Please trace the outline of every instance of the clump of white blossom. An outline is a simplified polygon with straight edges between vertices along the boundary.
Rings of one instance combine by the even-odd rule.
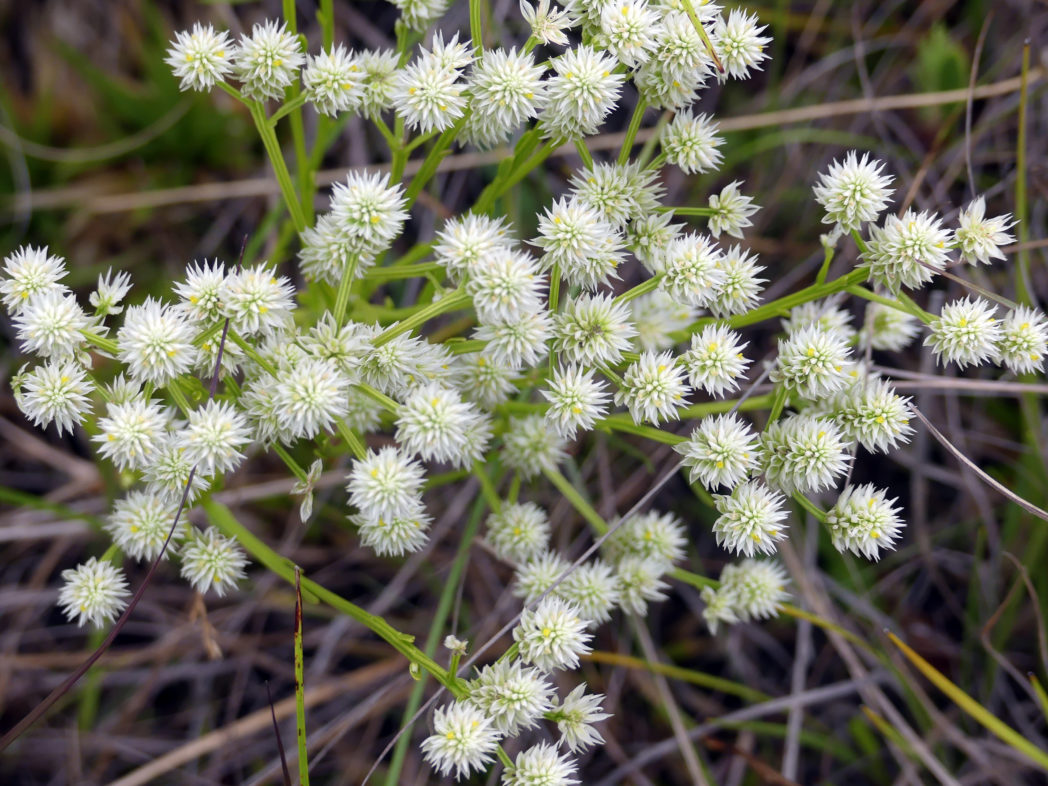
[[[467,644],[451,636],[453,698],[434,711],[421,752],[437,774],[464,779],[495,764],[502,741],[541,726],[556,735],[503,758],[502,783],[520,786],[578,784],[576,755],[602,742],[603,697],[570,677],[595,646],[598,627],[622,614],[643,619],[695,562],[703,524],[671,511],[641,510],[605,522],[576,485],[575,455],[625,438],[672,443],[686,478],[712,507],[712,535],[723,551],[740,557],[701,591],[708,628],[774,617],[788,597],[786,573],[772,556],[789,533],[793,503],[816,511],[837,550],[876,560],[904,538],[903,515],[885,488],[845,484],[853,463],[898,449],[912,437],[912,403],[863,361],[864,353],[898,352],[923,342],[943,365],[1001,364],[1014,375],[1042,372],[1048,345],[1048,320],[1024,302],[1000,309],[983,296],[950,299],[936,315],[922,310],[919,291],[958,263],[989,265],[1005,260],[1015,220],[976,197],[952,223],[933,210],[890,212],[894,178],[871,153],[846,152],[809,184],[826,226],[827,267],[836,252],[854,262],[845,275],[762,307],[767,272],[747,238],[759,206],[723,169],[728,132],[695,105],[711,84],[753,78],[769,57],[765,25],[743,8],[637,0],[600,4],[520,0],[524,41],[505,36],[490,50],[461,30],[429,30],[447,10],[444,0],[399,0],[398,50],[354,50],[339,42],[320,49],[279,20],[260,21],[238,39],[200,23],[174,37],[165,59],[183,90],[225,90],[247,102],[263,130],[303,107],[338,122],[355,115],[394,146],[392,171],[355,170],[331,187],[319,213],[288,203],[298,233],[294,266],[192,259],[165,296],[138,297],[127,273],[101,275],[85,309],[65,283],[66,263],[49,249],[25,245],[4,257],[0,293],[25,362],[10,379],[17,404],[33,424],[66,435],[90,423],[90,444],[129,486],[105,521],[112,551],[63,572],[59,603],[69,620],[101,626],[118,616],[129,593],[120,562],[173,557],[195,590],[224,596],[246,577],[247,554],[220,517],[201,532],[187,514],[252,454],[271,450],[290,467],[302,521],[325,527],[340,505],[358,543],[385,559],[420,552],[430,543],[429,487],[473,475],[489,510],[480,542],[513,576],[512,650],[467,674],[454,673]],[[456,147],[510,148],[472,207],[441,220],[432,238],[418,233],[414,204],[443,155]],[[577,143],[582,161],[529,222],[536,234],[524,238],[496,200],[564,143]],[[583,150],[620,107],[642,101],[621,158]],[[567,500],[604,540],[597,556],[579,561],[558,549],[570,539],[560,500]],[[664,164],[712,181],[701,207],[677,208],[659,171]],[[643,161],[631,146],[645,107],[671,111]],[[312,509],[325,468],[343,467],[346,495]],[[394,304],[387,280],[418,279],[417,302]],[[763,363],[750,328],[765,322],[777,335]],[[411,150],[418,158],[417,184],[400,169]],[[771,392],[750,396],[767,379]]]

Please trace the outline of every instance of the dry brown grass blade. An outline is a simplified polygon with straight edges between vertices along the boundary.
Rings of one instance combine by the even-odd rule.
[[[984,471],[955,446],[915,407],[911,405],[911,410],[921,421],[932,435],[956,458],[972,471],[986,484],[1033,515],[1048,522],[1048,512],[1033,504],[1013,492]]]
[[[144,786],[196,759],[234,745],[238,741],[263,732],[270,724],[270,711],[267,706],[225,727],[214,730],[167,753],[110,784],[110,786]],[[364,689],[379,683],[402,670],[402,663],[397,657],[365,666],[344,677],[319,684],[305,692],[304,701],[306,707],[310,708],[342,696],[351,691]],[[273,711],[278,721],[293,716],[295,712],[295,696],[290,696],[273,705]]]

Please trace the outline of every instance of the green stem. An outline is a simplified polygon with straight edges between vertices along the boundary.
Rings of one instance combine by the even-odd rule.
[[[675,215],[688,216],[701,216],[706,217],[715,215],[717,212],[713,207],[697,207],[675,206],[664,206],[657,209],[661,212],[671,212]]]
[[[341,329],[346,322],[348,306],[355,278],[357,266],[357,259],[354,255],[347,263],[340,279],[336,297],[334,312],[337,329]]]
[[[460,133],[466,122],[468,116],[464,115],[456,121],[454,125],[443,132],[440,137],[428,153],[418,171],[410,183],[405,193],[408,209],[412,206],[420,193],[436,172],[441,162],[449,152],[451,145]],[[412,143],[405,152],[411,151],[413,143]]]
[[[483,51],[483,34],[482,25],[481,4],[480,0],[469,0],[469,16],[471,40],[473,44],[474,52],[474,57],[481,58]]]
[[[624,304],[636,298],[653,291],[657,288],[664,274],[657,274],[648,279],[615,297],[613,301],[614,304]]]
[[[381,281],[407,279],[426,276],[432,274],[442,274],[444,270],[443,266],[435,262],[413,264],[398,264],[381,267],[376,267],[369,269],[362,278],[372,281]]]
[[[816,278],[816,284],[823,284],[827,277],[835,252],[835,247],[827,243],[824,248],[824,259]]]
[[[81,335],[85,338],[87,342],[106,353],[115,357],[119,351],[119,347],[116,341],[113,340],[87,330],[81,330]]]
[[[320,0],[319,5],[319,19],[322,30],[322,37],[324,49],[330,51],[333,46],[334,40],[334,13],[333,0]]]
[[[339,420],[335,424],[338,432],[356,458],[362,459],[366,456],[367,452],[366,446],[356,434],[343,421]]]
[[[574,145],[578,154],[582,159],[588,169],[592,169],[594,166],[593,158],[582,139],[575,139]]]
[[[301,234],[308,226],[303,210],[295,191],[290,174],[276,138],[273,128],[269,124],[266,118],[263,106],[257,101],[251,100],[246,102],[257,130],[261,138],[272,166],[285,203],[288,209],[297,232]]]
[[[409,332],[422,325],[430,319],[442,314],[457,310],[466,306],[471,302],[468,294],[463,290],[455,290],[445,295],[438,300],[433,302],[386,330],[372,341],[374,347],[380,347],[402,333]]]
[[[361,392],[384,408],[389,412],[394,415],[398,414],[400,406],[395,400],[377,390],[369,385],[362,383],[356,383],[355,387]]]
[[[465,689],[458,680],[453,677],[430,657],[413,645],[413,637],[396,629],[381,617],[370,613],[321,585],[305,577],[301,577],[301,588],[315,598],[363,625],[390,645],[413,664],[431,674],[457,697],[461,698],[465,693]],[[211,499],[203,499],[200,504],[207,514],[210,522],[224,534],[235,539],[252,557],[269,570],[294,586],[296,565],[273,550],[239,522],[229,508]]]
[[[826,523],[826,512],[817,506],[805,496],[798,492],[793,495],[794,500],[805,510],[821,523]]]
[[[280,120],[292,112],[302,107],[308,99],[304,93],[300,93],[294,96],[291,100],[283,104],[268,120],[270,127],[274,128]]]
[[[543,469],[543,474],[572,505],[576,510],[592,527],[600,535],[605,534],[609,528],[607,524],[600,515],[557,468]]]
[[[287,451],[285,447],[278,442],[274,442],[271,446],[274,451],[292,472],[298,480],[304,483],[308,482],[307,472],[301,467]]]
[[[861,286],[849,286],[845,291],[860,298],[883,305],[914,316],[926,324],[930,324],[935,319],[932,315],[922,309],[915,303],[907,297],[908,303],[898,299],[894,299],[879,295]]]
[[[303,620],[300,572],[296,566],[295,572],[297,593],[295,618],[294,639],[295,706],[296,710],[296,732],[298,752],[299,782],[300,786],[309,786],[309,776],[304,694]]]
[[[495,514],[501,511],[501,500],[494,485],[485,470],[484,464],[478,460],[473,463],[473,474],[479,481],[483,497],[488,505]]]
[[[723,74],[725,69],[717,54],[712,42],[709,36],[696,13],[692,4],[691,0],[681,0],[681,4],[696,30],[699,34],[717,70]]]
[[[474,504],[471,514],[459,540],[455,559],[445,581],[427,637],[424,650],[426,654],[432,657],[435,652],[464,572],[470,549],[477,532],[484,508],[483,501],[478,499]],[[411,738],[408,723],[415,714],[421,703],[425,688],[425,680],[420,680],[414,686],[405,709],[401,726],[405,730],[398,741],[392,757],[386,779],[387,786],[396,786],[400,781],[400,775]],[[447,674],[452,678],[457,674],[457,660]]]
[[[231,328],[227,331],[227,340],[231,341],[244,351],[247,356],[262,369],[275,378],[279,376],[277,368],[260,354],[255,347],[250,344]]]
[[[643,97],[639,96],[619,154],[618,161],[619,165],[626,165],[629,161],[635,141],[637,133],[641,125],[647,104]]]

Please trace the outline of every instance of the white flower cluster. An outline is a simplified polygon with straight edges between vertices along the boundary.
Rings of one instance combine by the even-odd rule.
[[[646,435],[674,445],[689,480],[717,512],[712,530],[718,544],[741,559],[702,591],[708,627],[773,617],[787,598],[785,572],[770,556],[787,536],[791,497],[822,520],[836,549],[876,560],[900,539],[904,521],[886,489],[846,484],[827,512],[809,498],[839,489],[859,453],[897,450],[913,433],[910,402],[865,363],[862,352],[903,350],[927,327],[925,342],[941,360],[963,366],[993,361],[1020,375],[1044,369],[1048,320],[1032,307],[1014,306],[1002,317],[988,300],[965,298],[930,316],[901,290],[919,290],[956,262],[991,264],[1013,240],[1011,215],[988,218],[982,197],[961,210],[954,229],[928,210],[885,216],[894,182],[881,161],[851,152],[832,164],[813,187],[827,226],[827,261],[817,286],[760,308],[764,269],[744,238],[759,208],[740,181],[723,182],[696,207],[673,207],[659,171],[663,163],[712,177],[724,164],[722,128],[693,106],[713,80],[746,79],[762,68],[769,39],[754,15],[710,2],[520,2],[529,40],[489,50],[457,33],[421,34],[445,12],[445,0],[398,0],[398,49],[353,51],[340,44],[314,54],[280,21],[260,23],[238,41],[199,23],[176,37],[166,57],[183,90],[222,87],[264,121],[268,100],[282,105],[261,132],[306,104],[327,118],[361,115],[391,144],[391,173],[356,171],[332,187],[326,211],[290,210],[299,231],[298,270],[311,286],[301,298],[274,265],[194,261],[167,297],[124,304],[132,283],[125,273],[101,276],[85,311],[65,285],[64,260],[28,245],[5,257],[0,293],[23,352],[38,359],[11,379],[18,404],[33,424],[71,432],[92,417],[91,442],[130,487],[105,522],[117,552],[137,560],[156,560],[168,539],[191,586],[223,595],[245,575],[246,555],[217,528],[197,532],[182,514],[257,447],[273,449],[296,474],[303,522],[311,516],[314,489],[333,450],[349,451],[348,514],[361,543],[385,559],[423,550],[430,538],[427,486],[481,472],[489,515],[484,544],[511,567],[522,609],[510,653],[460,682],[456,700],[436,710],[422,753],[437,772],[463,779],[492,765],[502,740],[554,723],[560,738],[525,747],[502,775],[504,785],[577,784],[575,755],[600,742],[601,699],[579,684],[560,698],[556,672],[577,670],[599,627],[619,611],[642,618],[665,595],[690,543],[689,526],[674,514],[650,511],[614,523],[599,556],[576,566],[551,546],[553,526],[539,503],[519,500],[548,479],[567,497],[562,471],[576,441],[593,431]],[[441,157],[455,144],[489,148],[514,145],[470,210],[452,215],[410,249],[403,243],[412,207]],[[101,625],[121,612],[128,587],[113,557],[66,570],[59,600],[69,619]],[[563,142],[575,142],[583,164],[526,225],[536,228],[523,238],[497,201]],[[597,160],[584,148],[630,90],[640,102],[622,157]],[[773,358],[758,368],[746,327],[784,315]],[[823,284],[835,247],[848,235],[859,247],[860,267],[834,282]],[[674,113],[637,160],[629,158],[646,106]],[[425,278],[415,303],[373,299],[387,280]],[[429,150],[410,186],[401,185],[404,161],[416,149]],[[120,374],[103,381],[91,352],[118,362]],[[846,295],[870,300],[858,329]],[[313,452],[308,473],[296,464],[291,449]],[[214,396],[198,381],[214,372],[223,383]],[[603,532],[584,498],[568,500]],[[750,398],[753,384],[767,378],[772,392]],[[449,636],[455,667],[466,644]],[[682,437],[665,425],[689,420]],[[507,500],[497,487],[513,475]],[[433,318],[459,316],[434,330]],[[281,154],[274,135],[266,153]]]

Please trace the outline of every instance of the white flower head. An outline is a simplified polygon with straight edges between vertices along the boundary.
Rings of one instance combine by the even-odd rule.
[[[570,786],[581,782],[572,776],[577,772],[577,764],[566,756],[558,753],[554,745],[545,742],[523,751],[517,756],[513,767],[505,771],[502,780],[503,786]]]
[[[531,34],[545,45],[555,44],[561,46],[568,46],[568,39],[564,31],[577,26],[578,22],[569,12],[551,4],[550,0],[539,0],[534,6],[526,0],[520,0],[520,10],[523,17],[531,29]]]
[[[636,342],[643,351],[665,350],[675,346],[677,342],[672,334],[682,332],[692,324],[701,311],[693,305],[679,303],[663,290],[655,290],[632,300],[632,316],[637,333]]]
[[[882,175],[883,162],[870,159],[867,153],[860,159],[855,151],[850,151],[843,161],[834,161],[827,172],[820,175],[820,179],[814,190],[816,200],[826,211],[822,223],[835,224],[840,232],[860,230],[864,223],[874,222],[887,205],[892,193],[890,186],[893,179],[891,175]]]
[[[421,506],[409,515],[388,517],[363,514],[349,517],[358,528],[361,542],[381,556],[398,556],[419,551],[428,541],[428,532],[432,519],[422,510]]]
[[[226,31],[216,32],[210,24],[204,26],[196,22],[191,31],[183,31],[176,33],[176,38],[167,51],[166,63],[171,66],[174,75],[180,79],[180,90],[185,91],[189,89],[201,91],[209,91],[217,81],[223,81],[225,77],[232,69],[233,43]]]
[[[592,428],[596,421],[605,415],[610,397],[606,384],[592,373],[573,365],[555,367],[548,383],[550,389],[542,391],[542,395],[551,403],[545,415],[547,423],[560,434],[567,438],[573,438],[578,429],[588,430]]]
[[[875,350],[898,351],[905,349],[920,332],[920,324],[916,317],[892,307],[876,303],[868,304],[863,329],[860,333],[860,347],[864,348],[869,344]]]
[[[737,8],[732,8],[726,20],[722,14],[716,17],[710,36],[725,71],[721,78],[748,79],[751,69],[760,70],[762,62],[769,57],[764,51],[772,38],[760,35],[767,27],[760,25],[757,17]]]
[[[628,554],[616,563],[619,594],[619,604],[624,612],[639,617],[644,617],[647,613],[649,603],[665,600],[665,591],[669,586],[662,578],[668,567],[667,563],[660,559]]]
[[[688,373],[693,388],[701,388],[715,398],[739,388],[738,380],[744,377],[751,362],[742,354],[748,343],[742,342],[739,334],[722,324],[708,325],[692,336],[690,349],[681,355],[681,363]]]
[[[727,566],[721,574],[722,587],[726,587],[735,594],[738,614],[743,621],[766,619],[776,615],[781,605],[789,595],[786,588],[789,583],[784,569],[778,561],[766,559],[746,559],[739,563]]]
[[[127,364],[131,377],[138,381],[162,385],[191,369],[198,355],[198,350],[193,344],[194,330],[177,307],[149,298],[142,305],[128,307],[124,317],[124,322],[118,333],[119,359]]]
[[[43,358],[53,358],[59,360],[73,357],[85,340],[81,332],[89,326],[89,320],[72,294],[66,294],[64,288],[53,287],[32,296],[13,320],[22,351]]]
[[[918,289],[933,279],[936,274],[944,269],[948,261],[948,248],[953,240],[953,233],[942,226],[940,218],[927,212],[916,213],[911,208],[901,217],[889,216],[882,227],[871,226],[867,253],[862,256],[872,279],[895,293],[903,286],[913,289]]]
[[[834,419],[841,427],[846,437],[855,440],[870,452],[887,452],[901,443],[907,443],[911,434],[909,398],[899,396],[888,381],[880,378],[862,378],[835,398],[832,405]]]
[[[425,760],[445,777],[454,771],[457,780],[467,776],[474,770],[480,771],[492,760],[501,736],[493,726],[491,720],[485,712],[469,701],[458,701],[436,709],[433,720],[433,734],[420,743]]]
[[[228,472],[235,468],[245,456],[240,451],[251,439],[246,419],[230,403],[211,400],[202,407],[189,413],[187,423],[179,436],[179,444],[185,451],[186,459],[194,464],[199,464],[206,473],[211,474]]]
[[[274,394],[274,405],[281,414],[285,433],[292,438],[314,438],[320,431],[330,429],[333,423],[346,414],[349,380],[332,361],[320,359],[308,359],[298,364],[293,372],[282,376],[278,381]]]
[[[586,622],[581,616],[577,607],[556,596],[548,596],[540,602],[534,610],[525,610],[521,615],[519,624],[513,630],[514,641],[518,644],[521,660],[545,671],[579,667],[579,655],[589,653],[591,649],[588,643],[592,636],[586,632]]]
[[[118,546],[133,559],[152,561],[159,555],[170,532],[173,541],[179,541],[185,533],[184,519],[175,524],[177,505],[162,497],[147,491],[131,491],[126,497],[118,501],[107,521],[106,528]]]
[[[398,184],[390,184],[388,173],[352,172],[344,183],[336,183],[333,187],[331,198],[331,214],[335,222],[344,234],[373,249],[385,249],[401,232],[408,214],[404,209],[406,202],[402,186]]]
[[[578,198],[598,208],[607,220],[620,229],[639,217],[659,214],[665,191],[656,171],[643,168],[636,162],[624,164],[598,164],[572,179],[573,191]],[[629,209],[627,213],[622,212],[624,206]]]
[[[246,576],[245,568],[248,563],[246,556],[235,540],[225,537],[212,527],[201,533],[197,533],[181,548],[180,555],[182,564],[181,571],[182,577],[189,581],[196,591],[202,594],[213,589],[220,598],[228,591],[235,588],[238,581]]]
[[[970,264],[990,264],[992,259],[1007,259],[999,247],[1015,242],[1014,236],[1007,231],[1017,223],[1010,214],[989,218],[985,218],[985,198],[980,196],[961,211],[958,220],[960,225],[955,234],[963,259]]]
[[[97,628],[116,618],[126,605],[124,598],[130,594],[123,572],[107,560],[93,558],[73,569],[64,570],[61,574],[64,584],[59,593],[58,604],[70,621],[76,620],[80,627],[87,621]]]
[[[663,276],[659,286],[678,302],[702,308],[715,298],[724,280],[721,252],[708,236],[689,233],[671,240],[658,263]]]
[[[770,424],[761,435],[761,463],[768,483],[781,489],[788,494],[814,492],[834,486],[840,476],[844,474],[851,459],[848,450],[850,443],[836,423],[826,418],[802,414],[787,417]]]
[[[89,302],[95,309],[95,317],[102,317],[121,313],[124,309],[120,304],[131,288],[132,283],[130,275],[125,271],[120,271],[114,275],[111,268],[106,273],[99,275],[96,288],[89,296]]]
[[[483,712],[490,720],[492,725],[498,733],[516,736],[523,730],[534,728],[543,714],[552,708],[553,687],[544,674],[536,669],[526,667],[518,660],[502,660],[482,668],[469,685],[468,700]]]
[[[1043,371],[1045,355],[1048,350],[1048,324],[1043,313],[1021,305],[1007,314],[1001,322],[1001,335],[997,345],[1002,363],[1017,374],[1023,374]]]
[[[169,414],[160,403],[140,397],[124,403],[112,403],[108,405],[106,417],[101,418],[98,423],[99,433],[92,438],[98,445],[98,452],[110,460],[119,469],[143,470],[152,461],[158,448],[165,436]]]
[[[513,237],[501,218],[492,218],[482,215],[468,213],[463,216],[457,216],[449,219],[437,235],[434,253],[436,261],[443,266],[452,280],[457,282],[490,254],[501,250],[513,251]]]
[[[502,459],[505,465],[520,472],[523,478],[527,479],[535,476],[546,470],[553,470],[566,459],[565,439],[547,426],[545,418],[541,415],[530,415],[519,418],[510,418],[503,438],[504,448]]]
[[[248,97],[260,100],[281,98],[286,90],[295,80],[304,61],[301,40],[287,29],[286,23],[268,20],[263,24],[255,24],[250,35],[242,36],[234,54],[234,74],[243,85],[242,92]]]
[[[409,452],[418,454],[425,460],[453,463],[457,466],[467,466],[481,455],[491,432],[488,420],[473,403],[463,401],[458,392],[434,383],[417,388],[404,402],[398,413],[396,439]]]
[[[558,553],[554,551],[543,551],[537,555],[518,566],[514,574],[513,594],[523,599],[525,603],[533,603],[549,590],[562,574],[568,571],[570,564]]]
[[[364,80],[362,102],[362,113],[369,118],[378,118],[382,112],[393,107],[393,94],[398,79],[399,67],[399,57],[393,49],[385,50],[365,50],[360,53],[360,64],[364,74]]]
[[[732,552],[751,556],[755,553],[773,553],[777,547],[776,543],[786,537],[786,528],[783,522],[787,515],[782,494],[772,490],[757,481],[750,480],[739,484],[727,495],[714,495],[715,506],[720,514],[713,527],[718,544]]]
[[[192,482],[187,494],[186,489],[194,465],[188,458],[184,449],[180,445],[177,433],[167,433],[148,457],[148,463],[143,472],[143,479],[147,482],[150,493],[164,499],[169,503],[177,505],[185,493],[187,504],[191,504],[202,490],[207,488],[211,480],[211,474],[199,466],[193,476]]]
[[[594,745],[604,743],[603,736],[594,728],[594,724],[611,717],[608,713],[603,712],[601,704],[604,698],[603,694],[585,694],[586,684],[579,684],[552,710],[552,718],[556,721],[561,737],[560,743],[574,753],[581,752]]]
[[[569,50],[550,61],[556,75],[547,81],[548,100],[540,118],[540,125],[546,137],[573,139],[595,134],[618,100],[624,79],[624,74],[615,73],[617,65],[613,57],[583,44]]]
[[[467,106],[466,85],[460,81],[461,71],[469,61],[468,57],[460,66],[457,58],[450,62],[444,56],[443,40],[439,33],[432,50],[422,50],[416,60],[398,73],[397,83],[392,96],[394,106],[409,128],[425,133],[433,130],[445,131],[464,115]],[[452,39],[451,46],[457,45],[457,35]]]
[[[709,231],[712,236],[718,239],[722,232],[733,237],[742,239],[743,235],[742,230],[752,225],[749,217],[761,208],[753,203],[753,198],[743,195],[739,190],[742,181],[733,181],[723,188],[720,193],[711,195],[709,199],[709,208],[714,211],[709,220]]]
[[[712,490],[719,486],[733,487],[746,478],[757,465],[758,451],[758,440],[750,426],[732,413],[707,417],[703,419],[687,441],[674,446],[675,450],[683,455],[682,464],[690,469],[689,482],[701,482],[707,489]]]
[[[745,313],[754,308],[759,301],[759,295],[766,281],[757,275],[765,269],[757,263],[757,256],[746,251],[736,244],[722,253],[720,262],[723,278],[717,290],[705,306],[716,316],[722,318]]]
[[[555,590],[558,595],[576,606],[584,619],[598,625],[610,620],[612,612],[619,600],[619,587],[617,574],[613,566],[600,560],[593,560],[575,568]]]
[[[708,114],[693,115],[690,109],[676,114],[672,121],[664,128],[660,137],[660,143],[668,162],[677,166],[684,172],[688,174],[709,172],[718,169],[723,159],[719,149],[725,140],[717,135],[718,126]]]
[[[512,321],[527,313],[534,313],[543,307],[543,279],[534,260],[529,255],[500,248],[472,267],[466,289],[472,298],[480,323],[503,323]]]
[[[850,343],[857,333],[851,323],[852,316],[848,311],[822,301],[810,301],[790,309],[789,317],[781,321],[783,329],[789,336],[805,328],[815,326],[824,330],[834,332]]]
[[[662,14],[649,6],[647,0],[619,0],[619,2],[610,2],[602,4],[598,13],[599,34],[598,39],[600,45],[607,48],[621,63],[629,68],[639,67],[652,56],[663,33]]]
[[[615,403],[627,406],[635,423],[648,422],[657,425],[664,420],[675,420],[679,418],[679,409],[687,403],[685,396],[690,392],[685,380],[685,369],[676,364],[671,353],[644,352],[636,362],[627,367],[622,377],[622,386],[615,396]]]
[[[471,111],[464,130],[465,138],[483,147],[489,147],[506,141],[517,128],[536,116],[545,101],[545,83],[541,80],[545,69],[536,65],[532,54],[513,48],[507,51],[501,48],[486,51],[474,67],[469,80],[470,105]]]
[[[340,44],[325,52],[308,57],[307,64],[302,76],[304,93],[319,113],[335,118],[339,113],[355,111],[362,104],[364,92],[364,76],[359,57]]]
[[[675,215],[670,211],[649,213],[633,217],[628,226],[626,236],[627,247],[650,272],[658,272],[660,259],[671,241],[680,235],[683,225],[671,223]]]
[[[81,423],[92,408],[89,396],[94,386],[84,369],[77,363],[67,360],[58,361],[52,360],[39,365],[22,377],[18,386],[12,382],[18,407],[35,426],[44,427],[54,422],[60,435],[64,431],[72,432],[74,426]]]
[[[392,446],[386,446],[377,451],[369,450],[364,458],[354,460],[348,478],[347,490],[350,496],[350,503],[369,519],[388,518],[409,518],[421,509],[421,492],[425,473],[422,465],[407,454]]]
[[[503,322],[492,322],[480,326],[473,335],[476,339],[486,342],[485,352],[497,362],[515,370],[535,367],[546,355],[548,351],[547,342],[551,335],[551,322],[548,311],[541,308],[535,311],[523,313],[516,318]]]
[[[988,361],[996,361],[999,356],[998,344],[1002,335],[1001,321],[996,318],[996,306],[983,298],[965,298],[944,304],[940,314],[930,325],[930,332],[923,344],[931,346],[940,363],[956,362],[961,369],[968,365],[979,365]]]
[[[617,565],[629,557],[635,557],[662,565],[664,570],[683,560],[685,556],[685,547],[688,541],[685,527],[679,518],[671,513],[660,513],[655,510],[632,516],[624,523],[620,525],[605,543],[604,549],[609,559]]]
[[[488,353],[484,351],[457,355],[455,367],[455,387],[459,389],[465,399],[471,401],[488,410],[494,409],[518,391],[514,383],[520,376],[518,370],[510,365],[498,361]]]
[[[617,276],[616,270],[622,259],[623,239],[616,228],[605,219],[597,208],[577,198],[557,200],[539,219],[538,228],[539,236],[532,242],[544,251],[540,261],[543,269],[558,268],[560,276],[570,284],[593,290]]]
[[[835,393],[844,388],[850,379],[847,369],[850,359],[851,351],[846,338],[836,330],[824,328],[816,323],[796,330],[784,339],[780,339],[776,364],[771,374],[772,381],[782,384],[785,389],[807,399],[818,400]]]
[[[871,484],[855,486],[846,486],[834,507],[827,512],[826,523],[830,530],[833,545],[839,552],[850,551],[874,560],[879,559],[881,549],[894,549],[894,542],[904,525],[898,514],[899,510],[894,507],[895,499],[887,499],[887,491],[878,489]]]
[[[264,263],[231,273],[225,279],[221,297],[226,315],[230,318],[232,328],[242,336],[264,335],[268,336],[280,331],[289,325],[292,318],[294,288],[285,276],[277,276],[275,271]]]
[[[547,514],[533,502],[504,504],[500,511],[491,515],[487,520],[487,531],[486,540],[501,558],[524,563],[542,554],[547,549],[550,533],[550,527]]]
[[[173,290],[180,299],[179,310],[191,321],[207,324],[216,322],[224,318],[223,304],[224,288],[227,272],[223,263],[216,259],[210,263],[205,259],[203,263],[195,262],[187,266],[185,280],[174,285]]]
[[[401,11],[401,18],[408,28],[421,32],[425,31],[430,24],[440,18],[447,8],[449,0],[392,0],[394,5]]]
[[[629,318],[628,305],[614,302],[612,296],[601,294],[591,294],[568,300],[555,317],[555,346],[563,361],[586,366],[613,365],[622,361],[623,353],[629,350],[631,340],[637,333]]]
[[[0,293],[4,307],[13,316],[18,315],[33,296],[53,290],[64,292],[66,288],[58,282],[67,275],[64,258],[49,254],[47,247],[22,246],[4,258],[3,277],[0,277]]]

